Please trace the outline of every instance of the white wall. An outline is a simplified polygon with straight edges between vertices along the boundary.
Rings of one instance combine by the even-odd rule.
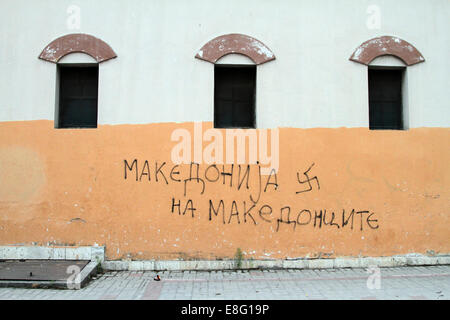
[[[55,110],[56,65],[38,59],[38,55],[46,45],[56,38],[69,33],[89,33],[107,42],[119,57],[100,64],[99,105],[99,124],[147,123],[160,122],[213,121],[213,64],[193,58],[198,50],[208,41],[220,35],[231,33],[243,33],[254,37],[266,44],[275,54],[277,60],[257,66],[257,127],[368,127],[367,66],[348,61],[355,48],[363,42],[376,36],[395,35],[411,43],[425,56],[426,62],[407,68],[409,127],[433,126],[450,127],[449,98],[450,76],[448,31],[450,27],[450,0],[395,0],[373,1],[353,0],[285,1],[239,0],[218,1],[106,0],[0,0],[0,121],[14,121],[44,119],[54,120]],[[71,4],[81,7],[81,28],[73,30],[68,28],[67,21],[70,15],[66,11]],[[381,10],[381,29],[369,29],[367,25],[369,5],[377,5]]]

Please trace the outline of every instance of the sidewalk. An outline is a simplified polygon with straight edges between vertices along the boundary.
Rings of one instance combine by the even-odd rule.
[[[339,300],[343,299],[384,300],[404,299],[409,300],[450,300],[450,266],[419,267],[382,268],[372,274],[365,269],[286,270],[213,271],[209,272],[181,271],[160,272],[161,282],[154,281],[155,272],[110,272],[100,275],[81,290],[18,289],[10,288],[0,288],[0,300],[24,299],[29,300],[72,300],[131,300],[218,300],[297,300],[326,299]]]

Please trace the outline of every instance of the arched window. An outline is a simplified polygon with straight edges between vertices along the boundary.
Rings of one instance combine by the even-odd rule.
[[[256,92],[257,66],[275,59],[273,52],[259,40],[243,34],[226,34],[218,37],[210,41],[201,48],[195,57],[214,64],[214,128],[256,128]],[[229,55],[239,55],[242,57],[229,57]]]
[[[116,55],[109,45],[103,41],[90,35],[84,34],[69,34],[55,40],[45,47],[39,57],[40,59],[57,64],[57,83],[55,121],[55,128],[96,128],[98,120],[98,93],[99,71],[99,64],[110,59],[116,58]]]
[[[373,130],[385,129],[396,130],[402,130],[407,128],[407,114],[408,110],[407,105],[406,84],[406,67],[425,61],[420,52],[411,44],[397,37],[389,36],[382,36],[367,41],[360,45],[354,52],[349,60],[368,66],[369,110],[369,128]]]

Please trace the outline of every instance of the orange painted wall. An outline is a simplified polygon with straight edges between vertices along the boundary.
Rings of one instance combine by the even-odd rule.
[[[249,207],[249,195],[258,196],[258,165],[252,165],[249,187],[237,190],[237,170],[231,186],[206,181],[205,190],[201,195],[201,183],[189,182],[184,196],[184,183],[170,180],[171,150],[177,143],[170,140],[173,129],[186,128],[193,134],[193,123],[102,126],[95,130],[55,130],[52,121],[0,122],[0,245],[20,244],[59,245],[106,245],[107,259],[208,259],[231,258],[239,247],[246,253],[246,258],[326,257],[351,256],[381,256],[432,251],[439,253],[450,253],[450,128],[421,128],[404,131],[370,131],[364,128],[310,129],[280,128],[280,163],[277,179],[278,188],[269,185],[250,214],[244,217],[243,202]],[[148,159],[151,182],[145,174],[139,182],[131,172],[124,178],[124,159],[130,164],[137,158],[140,176],[144,163]],[[313,180],[311,192],[295,193],[309,188],[297,181],[297,172],[301,180],[307,178],[302,174],[314,163],[308,176],[319,178],[320,190]],[[209,199],[217,206],[221,199],[225,205],[225,225],[221,216],[209,218]],[[172,214],[172,199],[181,200],[182,209],[190,198],[196,210],[179,216],[177,206]],[[303,225],[296,223],[299,212],[306,209],[313,214],[311,223]],[[323,219],[314,219],[315,211],[319,212],[326,209],[325,222],[330,223],[333,211],[336,225],[323,225]],[[155,175],[155,162],[167,164],[161,169],[168,182],[159,174],[157,183]],[[179,179],[189,178],[189,164],[180,167]],[[342,210],[347,218],[355,210],[353,224],[342,225]],[[272,213],[260,216],[258,212],[264,205],[272,207]],[[297,222],[306,223],[308,215],[305,210]],[[290,225],[277,220],[287,221],[287,209],[280,210],[290,206]],[[200,178],[208,166],[204,164],[200,166]],[[203,123],[203,130],[211,127],[211,123]],[[233,200],[237,209],[232,212]],[[263,177],[263,188],[268,177]]]

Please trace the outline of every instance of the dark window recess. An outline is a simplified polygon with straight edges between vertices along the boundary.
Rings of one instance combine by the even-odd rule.
[[[59,119],[58,128],[97,128],[98,98],[98,66],[80,67],[59,66],[59,71]]]
[[[256,81],[256,66],[251,65],[247,66],[238,65],[215,65],[215,72],[214,112],[214,128],[255,128],[255,103]]]
[[[371,130],[383,129],[402,130],[403,128],[402,85],[403,70],[397,69],[389,70],[369,69],[369,124]]]

